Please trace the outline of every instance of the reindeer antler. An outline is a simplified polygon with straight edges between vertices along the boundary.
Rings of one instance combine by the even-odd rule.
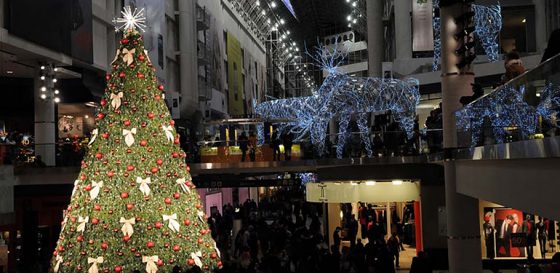
[[[341,66],[348,55],[348,52],[343,48],[339,51],[339,42],[335,43],[331,49],[319,42],[318,41],[318,45],[314,47],[316,52],[313,54],[309,52],[305,44],[305,53],[314,61],[315,65],[331,73],[336,73],[338,67]]]

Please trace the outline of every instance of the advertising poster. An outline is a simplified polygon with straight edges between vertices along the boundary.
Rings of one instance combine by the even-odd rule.
[[[527,237],[523,234],[522,229],[524,218],[524,213],[518,210],[507,208],[485,208],[484,221],[483,227],[485,244],[487,251],[486,256],[489,258],[493,258],[493,254],[497,257],[526,257],[524,239]],[[494,236],[488,231],[493,228],[494,230]],[[495,247],[496,248],[492,248],[492,242]]]
[[[228,105],[229,107],[229,114],[232,116],[240,116],[244,115],[244,106],[243,97],[244,89],[243,85],[242,66],[242,58],[240,42],[231,34],[228,31],[227,36],[227,53],[228,65],[227,69],[228,79],[228,87],[229,93],[228,97],[229,101]]]
[[[166,36],[165,1],[157,0],[125,0],[125,5],[130,5],[132,8],[143,9],[146,17],[146,27],[143,36],[145,47],[148,52],[149,57],[153,65],[156,69],[156,75],[159,82],[165,86],[166,82],[165,65],[165,46]]]
[[[59,117],[58,125],[59,133],[58,132],[59,137],[66,138],[66,137],[71,138],[76,136],[79,137],[83,137],[84,135],[84,128],[83,119],[82,117],[78,117],[62,116],[63,117]]]

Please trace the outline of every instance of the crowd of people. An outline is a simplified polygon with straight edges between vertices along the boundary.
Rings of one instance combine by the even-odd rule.
[[[402,249],[402,245],[396,233],[386,241],[381,233],[373,232],[365,239],[334,236],[333,242],[329,242],[325,234],[325,228],[322,222],[323,208],[320,204],[305,203],[303,188],[280,188],[260,200],[258,205],[253,199],[236,206],[226,204],[222,209],[222,214],[215,209],[208,220],[212,235],[221,251],[224,267],[221,272],[228,273],[290,273],[294,272],[308,273],[319,272],[323,273],[362,272],[387,273],[396,272],[395,253]],[[412,273],[431,272],[429,259],[423,254],[413,262]],[[341,244],[341,240],[354,242],[350,246]]]

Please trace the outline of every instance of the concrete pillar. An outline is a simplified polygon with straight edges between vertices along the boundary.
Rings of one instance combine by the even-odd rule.
[[[330,250],[330,246],[334,244],[333,237],[333,233],[336,228],[340,226],[341,221],[340,210],[340,204],[336,203],[328,203],[327,206],[328,222],[326,226],[329,228],[326,230],[328,237],[329,248]]]
[[[547,28],[546,5],[545,0],[533,0],[535,7],[535,29],[540,31],[536,31],[535,36],[536,34],[536,48],[539,53],[543,52],[547,46],[547,39],[548,41],[547,32],[549,31],[545,31]],[[548,30],[551,31],[553,30]]]
[[[190,116],[199,108],[198,97],[198,81],[197,50],[197,40],[198,35],[196,25],[196,0],[183,0],[178,1],[179,15],[179,25],[178,29],[179,33],[180,65],[180,88],[182,97],[181,104],[181,117],[186,117]]]
[[[449,268],[450,273],[473,273],[482,272],[479,225],[478,206],[478,200],[456,193],[456,182],[455,165],[452,159],[446,158],[444,163],[445,173],[447,224],[447,233]],[[459,45],[453,36],[458,30],[454,18],[462,14],[462,4],[455,4],[448,7],[441,7],[442,29],[442,94],[444,141],[444,148],[448,149],[457,147],[457,138],[454,112],[462,107],[459,101],[460,96],[470,95],[472,91],[470,84],[474,82],[474,74],[471,69],[460,71],[456,65],[460,60],[454,52]]]
[[[366,8],[367,10],[367,24],[368,56],[368,75],[371,77],[378,77],[382,76],[382,64],[384,57],[384,46],[383,23],[383,1],[379,0],[367,0]]]
[[[396,55],[397,59],[412,59],[412,24],[411,19],[412,1],[395,1],[394,5],[395,19],[395,39]]]
[[[55,103],[52,98],[44,100],[40,98],[41,92],[41,87],[43,86],[43,82],[39,78],[39,70],[37,70],[35,74],[34,89],[34,115],[35,124],[34,128],[35,130],[34,134],[35,140],[35,156],[41,156],[42,161],[48,166],[55,166],[56,164],[55,150],[56,134]]]

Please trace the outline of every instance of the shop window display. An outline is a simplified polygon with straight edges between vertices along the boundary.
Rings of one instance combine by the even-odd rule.
[[[483,256],[488,259],[513,258],[541,259],[550,258],[557,250],[557,237],[558,223],[540,216],[527,213],[512,208],[494,207],[485,207],[483,211],[482,220],[482,236]]]

